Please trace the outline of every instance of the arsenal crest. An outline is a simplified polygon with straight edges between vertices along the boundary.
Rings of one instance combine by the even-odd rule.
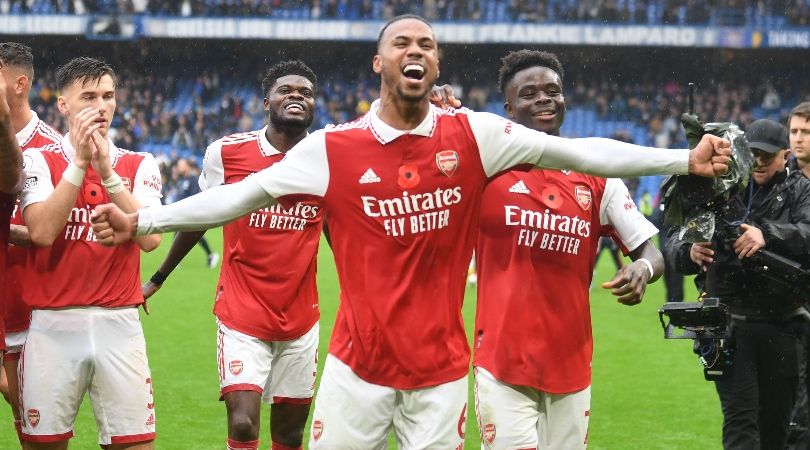
[[[492,445],[496,436],[496,428],[493,423],[489,423],[485,425],[483,432],[483,436],[488,445]]]
[[[457,152],[453,150],[444,150],[436,154],[436,163],[438,168],[445,176],[450,177],[454,175],[459,165],[459,157]]]
[[[230,372],[234,375],[239,375],[243,370],[243,362],[239,360],[234,360],[229,363],[229,368]]]
[[[323,424],[321,420],[315,420],[312,425],[313,437],[316,441],[322,436],[323,430]]]
[[[27,415],[28,421],[32,427],[36,427],[40,421],[40,414],[38,410],[36,409],[30,409],[27,411]]]
[[[574,194],[577,201],[581,207],[585,210],[589,210],[591,206],[592,200],[592,196],[591,192],[589,188],[585,186],[576,186]]]

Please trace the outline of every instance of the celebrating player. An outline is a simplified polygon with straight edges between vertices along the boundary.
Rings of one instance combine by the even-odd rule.
[[[5,267],[7,250],[9,242],[9,232],[11,218],[15,203],[16,194],[19,190],[24,178],[21,172],[22,162],[21,152],[14,136],[11,111],[7,99],[7,88],[5,80],[5,71],[1,68],[4,76],[0,76],[0,267]],[[3,269],[0,273],[0,361],[2,361],[6,349],[4,319],[7,300],[5,287],[7,280],[7,271]]]
[[[221,391],[228,413],[228,449],[258,449],[261,399],[271,404],[271,433],[273,450],[300,449],[314,391],[319,331],[318,322],[319,316],[316,277],[317,252],[322,224],[321,208],[317,202],[301,201],[286,209],[276,206],[260,209],[224,227],[224,259],[216,292],[215,313],[218,325],[218,363]],[[317,77],[302,61],[285,61],[272,66],[266,73],[262,83],[265,109],[268,113],[268,124],[260,130],[230,135],[211,144],[207,149],[199,185],[204,190],[224,184],[234,183],[280,161],[288,151],[305,137],[314,117]],[[147,299],[161,287],[166,278],[205,232],[181,232],[177,236],[166,259],[150,281],[144,284],[144,294]]]
[[[58,87],[62,94],[57,101],[58,109],[69,119],[69,133],[56,144],[25,152],[27,179],[20,206],[34,244],[25,292],[26,300],[33,308],[28,336],[21,358],[20,382],[23,439],[29,449],[66,449],[82,397],[88,391],[99,429],[99,444],[115,449],[152,449],[155,432],[154,404],[144,338],[136,307],[143,302],[139,282],[140,249],[148,251],[158,247],[160,235],[143,236],[116,249],[104,248],[98,243],[90,226],[90,213],[97,204],[112,202],[126,212],[160,204],[160,178],[157,163],[151,155],[135,153],[116,148],[106,135],[115,110],[115,73],[106,63],[90,58],[76,58],[59,68],[56,75]]]
[[[618,238],[635,262],[620,269],[607,285],[624,305],[639,304],[648,282],[658,279],[663,270],[663,257],[649,240],[658,231],[636,208],[625,185],[618,178],[605,179],[568,171],[534,169],[509,171],[494,178],[484,190],[476,254],[478,273],[478,299],[474,337],[477,414],[484,448],[567,449],[586,448],[590,405],[592,341],[589,301],[589,288],[600,235],[607,232]],[[521,50],[504,56],[498,84],[505,98],[504,107],[510,119],[524,126],[557,136],[567,111],[562,86],[563,69],[556,56],[548,52]]]
[[[313,416],[310,445],[315,449],[380,448],[393,428],[401,448],[455,448],[462,447],[466,420],[467,371],[470,356],[461,313],[467,270],[476,237],[479,203],[487,178],[517,165],[528,164],[577,170],[607,176],[689,172],[710,176],[726,169],[729,142],[707,136],[694,151],[657,150],[599,138],[572,140],[547,135],[490,114],[459,110],[442,111],[430,105],[428,95],[439,73],[437,42],[430,24],[419,16],[396,16],[382,28],[372,66],[382,80],[381,97],[361,119],[311,134],[289,152],[284,160],[239,183],[214,188],[173,205],[126,214],[112,204],[99,207],[94,214],[94,226],[101,241],[108,245],[121,244],[136,234],[201,229],[225,223],[255,209],[280,203],[288,208],[305,196],[322,200],[341,287],[341,300]]]
[[[0,369],[0,388],[6,400],[10,403],[15,423],[15,429],[19,435],[21,423],[20,421],[17,370],[20,353],[25,340],[30,319],[31,309],[23,300],[22,290],[26,273],[25,267],[30,239],[17,203],[12,213],[10,238],[11,244],[8,248],[5,268],[6,278],[6,310],[5,321],[7,349],[3,365]],[[16,135],[17,142],[21,149],[38,148],[58,142],[62,137],[59,133],[39,119],[36,113],[29,106],[29,97],[34,73],[31,49],[23,44],[7,42],[0,44],[0,73],[4,79],[7,91],[6,95],[11,113],[11,123]]]

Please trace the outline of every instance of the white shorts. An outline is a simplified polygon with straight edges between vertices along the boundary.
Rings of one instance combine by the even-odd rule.
[[[319,338],[319,324],[317,323],[304,335],[294,340],[273,342],[261,340],[231,329],[217,320],[218,334],[217,362],[220,380],[220,396],[236,391],[254,391],[260,393],[265,403],[289,403],[310,404],[314,395],[317,367],[317,354]]]
[[[144,337],[137,309],[133,307],[117,309],[97,308],[79,308],[60,310],[34,310],[27,340],[22,353],[19,369],[23,440],[43,443],[61,441],[72,437],[74,422],[85,392],[89,395],[99,430],[99,445],[135,443],[152,440],[155,436],[155,415],[150,372],[146,354]]]
[[[590,387],[578,392],[569,394],[553,394],[542,392],[532,388],[510,385],[497,380],[492,374],[477,366],[474,370],[475,376],[475,388],[476,410],[482,441],[482,449],[511,449],[566,450],[573,449],[582,450],[587,448],[587,437],[590,412]]]
[[[367,382],[357,377],[350,367],[332,355],[327,355],[318,393],[315,402],[309,443],[311,449],[348,450],[386,450],[389,433],[393,429],[400,450],[421,449],[462,449],[466,429],[467,387],[467,377],[433,387],[413,390],[400,390]]]
[[[25,343],[28,332],[27,330],[17,332],[7,333],[5,337],[6,349],[6,354],[19,354],[22,350],[22,348]]]

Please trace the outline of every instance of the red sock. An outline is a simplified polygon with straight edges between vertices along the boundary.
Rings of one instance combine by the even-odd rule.
[[[292,447],[287,446],[273,441],[272,443],[271,450],[302,450],[302,446]]]
[[[244,442],[235,440],[228,438],[227,443],[227,450],[258,450],[258,446],[259,442],[258,440]]]

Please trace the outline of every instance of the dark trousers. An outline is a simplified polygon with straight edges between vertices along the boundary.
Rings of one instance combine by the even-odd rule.
[[[810,323],[805,323],[803,327],[805,343],[804,359],[800,365],[800,376],[798,385],[797,398],[792,415],[789,434],[787,440],[786,450],[810,450],[810,402],[807,397],[810,392]]]
[[[763,322],[751,323],[735,321],[733,335],[735,350],[731,372],[726,378],[715,382],[723,414],[723,447],[727,450],[782,450],[785,446],[791,414],[795,404],[799,375],[799,363],[803,357],[805,343],[801,331],[801,323],[796,321],[777,323]]]

